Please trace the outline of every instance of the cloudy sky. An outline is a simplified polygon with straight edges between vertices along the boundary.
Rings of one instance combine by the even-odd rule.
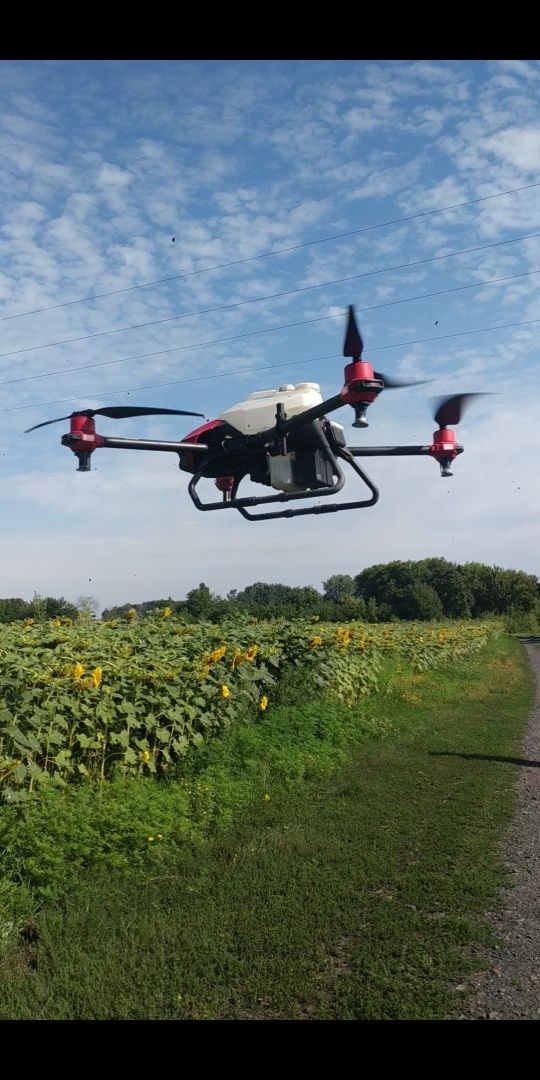
[[[102,605],[170,596],[180,598],[203,579],[220,594],[258,580],[319,585],[334,572],[354,573],[375,562],[440,555],[461,562],[472,559],[539,573],[540,438],[538,433],[540,300],[540,64],[532,61],[13,61],[0,64],[0,501],[0,596],[94,595]],[[74,456],[59,444],[67,423],[24,434],[27,427],[78,408],[129,403],[192,409],[211,417],[256,390],[307,380],[319,382],[326,397],[342,386],[344,310],[355,303],[368,358],[387,373],[434,380],[429,386],[384,393],[370,411],[366,433],[352,430],[352,409],[336,415],[354,443],[430,442],[432,395],[464,391],[493,391],[469,411],[457,432],[466,449],[447,481],[431,459],[372,460],[368,467],[382,494],[375,509],[251,525],[236,513],[200,514],[192,505],[174,455],[96,450],[92,473],[77,474]],[[183,437],[197,421],[152,418],[99,423],[102,434],[169,439]],[[360,490],[353,476],[343,498]]]

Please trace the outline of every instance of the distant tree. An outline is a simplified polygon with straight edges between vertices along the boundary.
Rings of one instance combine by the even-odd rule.
[[[470,562],[460,566],[460,571],[469,600],[470,611],[473,617],[478,617],[490,613],[497,613],[500,601],[498,594],[497,581],[497,572],[495,568],[476,562]]]
[[[413,588],[420,580],[411,563],[400,561],[395,561],[387,564],[378,564],[362,571],[356,578],[356,588],[358,596],[366,600],[372,599],[379,605],[385,606],[392,614],[401,619],[413,619],[418,617],[411,608]]]
[[[535,576],[519,571],[492,567],[479,563],[455,564],[438,556],[422,560],[399,560],[367,567],[355,577],[345,574],[332,575],[323,583],[324,595],[312,586],[296,586],[279,583],[255,582],[241,590],[231,589],[225,599],[213,593],[205,583],[191,590],[184,601],[174,601],[170,598],[108,608],[103,611],[103,618],[122,617],[133,607],[141,616],[167,607],[193,621],[203,620],[217,623],[234,616],[289,619],[314,616],[330,621],[364,620],[368,622],[473,617],[489,614],[531,614],[531,624],[540,613],[540,584]],[[0,602],[0,621],[27,617],[31,606],[25,601],[14,598]],[[52,608],[67,603],[63,600],[37,598],[39,610],[48,616],[60,612]],[[78,602],[90,600],[97,608],[97,600],[82,597]]]
[[[323,582],[324,595],[326,599],[334,601],[341,602],[348,598],[354,597],[356,590],[354,577],[350,575],[340,574],[332,575],[326,582]]]
[[[470,562],[460,568],[469,595],[472,614],[478,616],[489,613],[502,614],[509,612],[535,612],[538,608],[539,584],[537,578],[522,571],[488,566],[480,563]]]
[[[137,605],[126,603],[125,604],[113,606],[112,607],[103,609],[101,616],[102,620],[118,619],[124,617],[129,610],[133,609]]]
[[[99,609],[99,602],[94,596],[79,596],[76,602],[76,607],[80,617],[83,619],[91,619],[95,618]]]
[[[499,596],[499,601],[505,612],[509,610],[527,612],[536,610],[538,602],[538,583],[535,577],[524,572],[511,569],[503,570],[495,567],[496,573],[497,589]]]
[[[238,606],[258,618],[293,618],[299,615],[316,614],[322,615],[325,602],[320,593],[312,586],[293,586],[277,583],[258,582],[247,587],[236,595],[235,601]]]
[[[30,612],[32,617],[40,621],[45,620],[47,616],[46,609],[46,599],[36,592],[34,592],[30,607]]]
[[[43,600],[44,611],[47,618],[65,617],[76,618],[78,611],[77,607],[63,598],[45,597]]]
[[[22,598],[7,598],[5,599],[0,599],[0,623],[6,623],[24,619],[29,616],[30,608],[30,604]]]
[[[471,611],[470,595],[460,567],[442,558],[430,558],[411,564],[415,567],[420,580],[436,592],[441,602],[441,610],[446,616],[458,618],[470,617]]]
[[[426,621],[441,619],[444,614],[443,605],[438,594],[432,586],[422,581],[418,581],[409,588],[407,600],[407,618]]]
[[[73,618],[77,616],[77,610],[74,605],[70,603],[63,598],[43,597],[36,593],[31,601],[26,601],[20,598],[0,599],[0,623],[15,621],[28,618],[43,620],[61,616],[69,616]]]
[[[439,557],[413,562],[396,561],[369,567],[355,578],[357,595],[366,600],[374,599],[379,606],[387,606],[395,617],[402,619],[419,618],[418,609],[432,610],[435,614],[428,616],[436,618],[433,596],[425,591],[426,586],[438,595],[443,616],[459,618],[489,614],[504,614],[510,611],[535,612],[539,611],[539,584],[537,578],[521,571],[507,570],[478,563],[470,563],[460,566]]]
[[[394,561],[387,564],[379,564],[365,569],[355,578],[357,594],[367,602],[374,601],[382,613],[404,620],[429,619],[440,618],[444,615],[458,615],[463,616],[469,612],[467,593],[462,580],[456,569],[444,560],[434,559],[419,561]]]
[[[218,595],[213,594],[205,583],[200,583],[198,587],[188,592],[186,599],[182,606],[182,610],[186,613],[188,617],[197,621],[205,621],[218,622],[228,614],[229,604]]]

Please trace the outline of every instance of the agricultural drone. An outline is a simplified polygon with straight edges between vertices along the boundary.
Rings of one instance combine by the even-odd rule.
[[[178,453],[180,469],[192,475],[187,488],[195,507],[201,511],[236,509],[249,521],[360,509],[377,503],[379,491],[355,459],[365,457],[428,456],[438,461],[442,477],[450,477],[452,462],[463,450],[452,429],[461,419],[465,407],[474,394],[459,394],[439,400],[433,417],[438,426],[429,445],[347,447],[342,425],[326,417],[347,404],[355,410],[354,428],[367,428],[366,411],[383,391],[421,383],[399,381],[373,369],[371,363],[362,359],[363,343],[355,318],[353,306],[349,307],[343,355],[351,361],[345,365],[343,386],[339,393],[323,402],[317,383],[284,384],[277,389],[257,392],[189,433],[182,442],[107,437],[96,433],[95,416],[122,418],[151,415],[205,416],[203,414],[174,409],[130,406],[118,406],[74,411],[71,415],[35,425],[29,431],[63,420],[70,420],[70,430],[60,441],[77,455],[79,472],[90,471],[92,454],[98,447]],[[339,462],[346,462],[369,489],[370,497],[359,500],[252,513],[249,508],[336,495],[344,487],[345,477]],[[201,478],[213,478],[221,497],[218,501],[202,502],[197,491]],[[254,483],[274,489],[274,494],[238,497],[239,486],[246,476]]]

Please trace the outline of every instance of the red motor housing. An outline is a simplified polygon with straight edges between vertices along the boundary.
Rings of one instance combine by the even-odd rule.
[[[76,414],[71,417],[70,424],[70,433],[62,437],[62,444],[68,446],[79,459],[79,471],[90,471],[90,456],[95,449],[103,446],[105,442],[104,437],[96,433],[94,418],[83,414]]]
[[[375,379],[374,371],[370,362],[355,360],[344,367],[344,375],[345,383],[341,391],[341,395],[346,403],[353,405],[357,403],[371,404],[376,398],[382,388],[382,383]],[[375,386],[369,386],[372,382]]]
[[[463,447],[456,443],[456,439],[454,431],[449,428],[439,428],[433,435],[433,442],[429,449],[430,456],[434,457],[440,465],[441,477],[448,477],[453,475],[450,468],[453,461],[459,454],[463,452]]]
[[[439,462],[446,459],[452,460],[457,456],[460,451],[457,447],[455,434],[454,431],[448,428],[442,428],[433,433],[433,442],[430,448],[430,454]]]
[[[343,401],[353,407],[355,414],[355,420],[352,427],[363,428],[369,426],[365,415],[367,409],[376,399],[378,395],[384,387],[382,380],[376,378],[371,363],[356,358],[352,363],[345,366],[344,373],[345,384],[340,392]]]

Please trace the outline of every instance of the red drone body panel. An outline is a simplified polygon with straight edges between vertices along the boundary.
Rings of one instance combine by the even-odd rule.
[[[217,428],[223,426],[223,422],[219,420],[210,420],[185,436],[184,442],[191,443],[198,445],[205,442],[208,434]],[[195,471],[195,467],[194,454],[187,451],[184,457],[186,467],[191,471]]]

